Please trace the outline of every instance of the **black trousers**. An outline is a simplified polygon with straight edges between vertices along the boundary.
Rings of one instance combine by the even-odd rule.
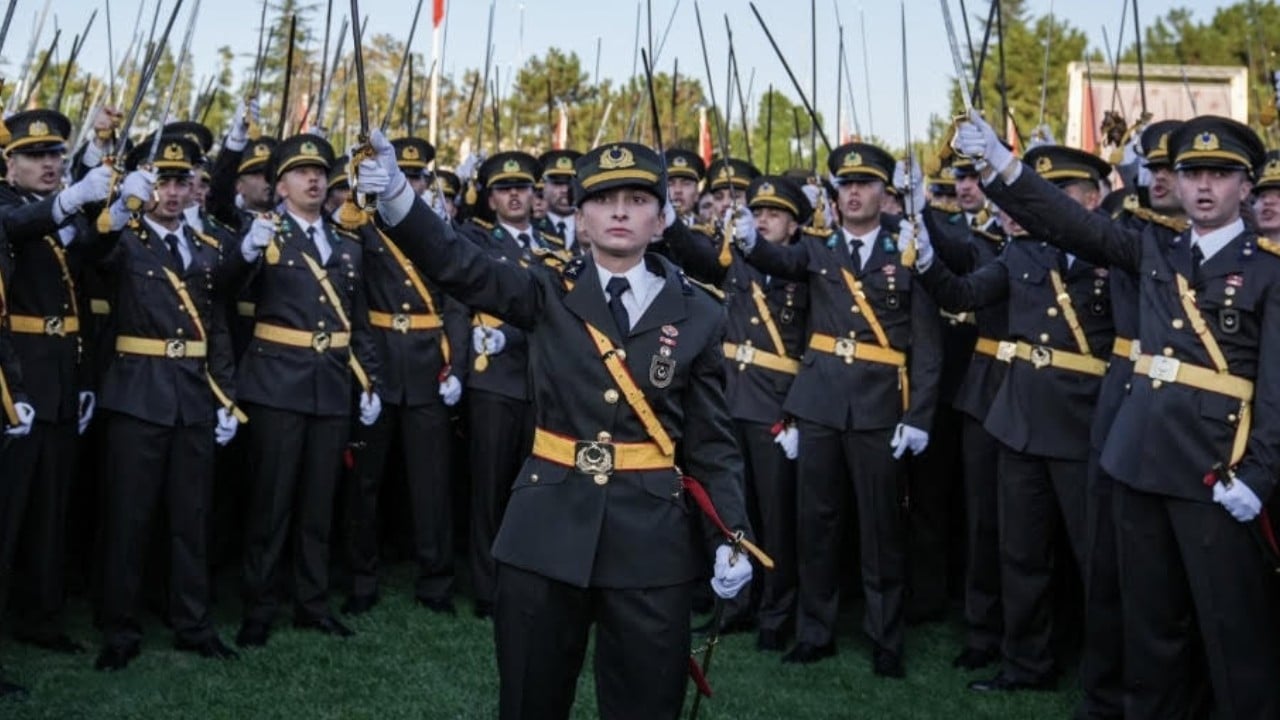
[[[494,602],[496,569],[491,550],[507,504],[511,486],[532,449],[533,421],[532,405],[527,402],[480,390],[471,390],[468,397],[468,425],[471,492],[470,533],[470,568],[475,600],[483,602]]]
[[[452,504],[452,444],[449,409],[441,403],[417,406],[384,405],[378,421],[371,427],[356,426],[352,434],[360,448],[356,455],[355,480],[347,485],[349,492],[346,503],[347,551],[352,577],[352,595],[372,595],[378,589],[378,499],[394,438],[400,436],[407,486],[414,552],[419,570],[414,591],[419,598],[444,600],[452,595],[454,576]]]
[[[594,666],[598,716],[606,720],[658,720],[678,718],[682,708],[687,681],[691,636],[688,619],[692,608],[692,583],[667,587],[626,589],[580,588],[502,563],[497,566],[495,617],[495,640],[500,682],[500,717],[504,720],[553,720],[569,717],[592,623],[596,626]]]
[[[136,610],[153,524],[161,511],[167,516],[169,615],[177,639],[199,643],[213,634],[209,608],[210,588],[207,543],[212,497],[214,435],[212,423],[181,427],[161,426],[115,412],[107,418],[107,483],[104,533],[103,624],[105,643],[112,646],[137,645],[142,636]]]
[[[1055,672],[1052,643],[1054,620],[1054,596],[1052,590],[1057,562],[1059,529],[1065,532],[1078,568],[1085,568],[1085,501],[1087,485],[1087,462],[1052,459],[1015,452],[1006,448],[1001,449],[998,488],[1002,599],[1004,611],[1003,671],[1006,676],[1019,681],[1034,682],[1051,678]]]
[[[901,462],[893,459],[890,447],[892,428],[870,431],[842,431],[802,420],[798,425],[800,441],[797,475],[798,538],[797,547],[799,588],[796,641],[820,646],[833,642],[839,604],[839,589],[842,566],[838,557],[844,501],[851,484],[856,502],[861,572],[866,609],[862,628],[875,645],[901,656],[904,645],[903,620],[905,577],[905,520],[902,505],[905,480]]]
[[[1084,569],[1085,611],[1085,640],[1080,672],[1083,695],[1078,715],[1086,719],[1124,718],[1123,700],[1124,630],[1122,616],[1119,562],[1115,526],[1115,480],[1099,467],[1099,451],[1093,450],[1090,455],[1088,489],[1086,500],[1086,565]]]
[[[966,623],[966,647],[984,651],[999,650],[1003,632],[1000,574],[1000,545],[997,498],[999,443],[975,418],[965,416],[962,429],[966,525],[966,561],[964,614]]]
[[[787,460],[781,447],[774,442],[771,426],[747,421],[734,421],[735,432],[744,460],[746,486],[745,491],[752,526],[755,530],[757,544],[766,549],[777,565],[772,571],[759,573],[754,576],[752,592],[741,592],[727,603],[726,617],[737,617],[733,611],[740,607],[747,612],[753,598],[756,604],[755,613],[760,629],[781,631],[793,618],[796,601],[796,462]]]
[[[940,402],[937,407],[927,450],[909,463],[908,562],[908,614],[926,619],[941,619],[946,612],[949,602],[948,582],[954,558],[959,565],[958,529],[962,526],[961,505],[964,466],[961,453],[962,441],[961,431],[963,414]]]
[[[270,624],[279,606],[277,574],[287,537],[292,539],[292,573],[297,616],[313,620],[331,615],[327,601],[333,507],[343,450],[349,434],[350,419],[346,416],[313,416],[248,404],[250,448],[249,455],[252,483],[249,493],[243,570],[245,619]]]
[[[1277,643],[1277,609],[1280,605],[1275,576],[1266,565],[1248,524],[1239,523],[1220,505],[1149,494],[1115,483],[1116,529],[1119,552],[1125,646],[1125,717],[1194,718],[1195,696],[1207,679],[1198,669],[1196,628],[1208,665],[1207,682],[1212,686],[1214,718],[1280,718],[1280,647]]]
[[[75,464],[77,429],[75,421],[49,422],[37,420],[28,436],[11,438],[0,436],[5,448],[0,454],[0,568],[0,609],[10,594],[15,612],[15,634],[33,638],[44,638],[62,633],[62,609],[65,601],[66,523],[68,496]]]

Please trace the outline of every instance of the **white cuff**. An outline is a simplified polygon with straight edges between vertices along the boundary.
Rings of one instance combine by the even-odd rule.
[[[96,168],[101,164],[103,157],[103,153],[102,149],[98,147],[96,142],[90,140],[86,145],[81,160],[82,165],[89,168]]]

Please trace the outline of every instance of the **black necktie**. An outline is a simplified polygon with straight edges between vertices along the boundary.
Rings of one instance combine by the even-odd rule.
[[[174,234],[170,233],[165,235],[164,240],[173,259],[176,266],[180,269],[185,269],[185,265],[179,249],[179,238]]]
[[[556,225],[559,235],[563,240],[565,237],[566,224],[562,221],[559,221]]]
[[[630,318],[620,296],[630,288],[629,281],[624,277],[614,276],[606,283],[606,291],[609,297],[608,306],[622,337],[627,337],[630,331]]]
[[[315,230],[315,226],[309,226],[306,231],[307,234],[318,256],[323,263],[325,259],[323,251],[318,242]]]
[[[1191,244],[1192,270],[1192,284],[1198,287],[1201,283],[1201,266],[1205,258],[1204,253],[1197,241]]]
[[[518,242],[523,249],[530,249],[532,240],[531,237],[528,233],[519,233],[517,237]]]
[[[850,255],[855,269],[861,270],[862,266],[862,261],[860,251],[864,244],[862,240],[854,237],[850,242]]]

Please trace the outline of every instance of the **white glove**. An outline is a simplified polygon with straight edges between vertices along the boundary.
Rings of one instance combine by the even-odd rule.
[[[736,596],[742,588],[749,584],[752,578],[752,565],[748,557],[744,555],[735,555],[733,550],[730,546],[723,544],[717,548],[714,566],[714,575],[711,581],[711,586],[716,595],[722,599],[730,599]]]
[[[242,257],[248,262],[255,262],[269,244],[276,231],[276,225],[273,219],[265,215],[257,215],[254,220],[249,230],[242,239],[241,250]]]
[[[376,191],[370,183],[371,178],[377,183],[376,173],[374,178],[365,177],[364,173],[368,171],[367,160],[361,162],[357,170],[358,174],[357,188],[363,192],[378,194],[378,212],[389,226],[395,226],[408,215],[416,198],[412,191],[406,192],[409,183],[403,172],[398,166],[394,147],[380,129],[374,129],[370,136],[369,143],[374,152],[374,160],[386,176],[385,185]]]
[[[145,205],[152,202],[154,194],[154,186],[157,180],[156,174],[147,170],[135,170],[126,175],[120,185],[120,198],[126,202],[129,198],[136,198]]]
[[[1028,149],[1040,146],[1056,144],[1050,128],[1047,124],[1041,124],[1033,130],[1031,140],[1028,145]]]
[[[793,424],[783,429],[774,436],[774,440],[775,444],[779,445],[788,460],[795,460],[798,456],[798,450],[799,436],[798,429]]]
[[[733,223],[734,232],[734,238],[740,242],[754,241],[757,233],[757,226],[752,211],[743,205],[739,207],[727,209],[724,220],[725,224]]]
[[[1153,178],[1151,171],[1144,164],[1140,164],[1137,171],[1136,180],[1136,185],[1139,187],[1145,187],[1149,188],[1151,186]]]
[[[1142,159],[1142,154],[1140,141],[1141,137],[1141,133],[1135,132],[1123,148],[1120,166],[1128,166]]]
[[[320,137],[327,140],[328,134],[328,130],[326,127],[317,124],[309,127],[307,131],[309,133]]]
[[[54,204],[55,211],[54,220],[60,224],[66,217],[76,213],[85,205],[94,202],[105,200],[109,195],[113,172],[112,168],[100,166],[91,170],[79,181],[71,185],[59,193]],[[57,217],[60,210],[62,217]]]
[[[926,227],[923,221],[914,224],[905,218],[899,222],[899,239],[908,238],[914,236],[917,254],[916,265],[917,270],[921,272],[927,271],[931,266],[934,260],[934,250]]]
[[[241,151],[246,147],[248,139],[249,122],[251,118],[254,123],[260,124],[260,107],[256,97],[247,102],[243,98],[238,101],[232,116],[231,125],[224,142],[226,148],[233,151]]]
[[[89,424],[94,414],[96,407],[96,394],[90,391],[79,392],[78,433],[78,434],[83,435]]]
[[[386,192],[391,183],[390,175],[383,169],[375,159],[367,158],[359,163],[357,167],[358,188],[362,192],[376,195],[380,195]]]
[[[893,459],[900,459],[909,448],[913,455],[919,456],[926,448],[929,440],[929,433],[905,424],[899,423],[896,428],[890,445],[893,450]]]
[[[428,188],[422,193],[421,198],[440,219],[447,223],[451,221],[445,199],[442,193],[438,192],[434,186]]]
[[[912,203],[907,207],[918,213],[924,209],[926,200],[924,190],[923,176],[919,162],[913,157],[910,161],[910,167],[911,171],[909,177],[907,171],[907,163],[905,159],[896,162],[893,180],[894,185],[904,197],[910,196]]]
[[[239,426],[239,421],[231,411],[225,408],[219,407],[216,412],[217,416],[217,423],[215,429],[215,441],[218,446],[225,446],[230,443],[236,434]]]
[[[35,413],[34,409],[30,404],[23,402],[18,402],[14,405],[18,418],[18,424],[12,426],[5,430],[4,435],[12,437],[22,437],[30,434],[35,417]]]
[[[468,153],[462,162],[457,168],[456,173],[463,184],[465,184],[473,178],[478,168],[486,158],[485,153],[481,151],[478,153]]]
[[[1262,506],[1260,500],[1247,484],[1238,479],[1228,487],[1219,482],[1213,486],[1213,500],[1223,506],[1238,522],[1247,522],[1252,520],[1260,513]]]
[[[365,426],[372,426],[377,420],[380,414],[382,406],[380,398],[377,393],[369,392],[361,394],[359,405],[360,410],[359,417],[360,423]]]
[[[1012,153],[1001,142],[993,129],[981,116],[976,109],[969,113],[968,120],[959,123],[953,143],[954,148],[967,157],[982,157],[998,172],[1006,168],[1013,159]]]
[[[445,405],[449,407],[455,406],[461,399],[463,388],[461,381],[454,375],[449,375],[439,386],[439,393],[442,398]]]
[[[473,349],[476,354],[497,355],[503,351],[506,340],[505,335],[500,329],[481,326],[475,326],[472,331]]]
[[[825,190],[817,185],[807,183],[802,186],[802,191],[808,200],[812,208],[817,209],[821,195]]]
[[[674,206],[668,198],[663,207],[664,228],[670,228],[679,218]]]

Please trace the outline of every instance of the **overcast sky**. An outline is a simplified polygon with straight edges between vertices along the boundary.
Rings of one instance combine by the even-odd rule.
[[[903,136],[901,93],[899,3],[817,0],[818,108],[825,118],[827,135],[835,142],[836,91],[839,26],[843,27],[857,113],[864,133],[871,131],[898,146]],[[637,3],[631,0],[495,0],[495,60],[504,84],[526,58],[553,46],[578,53],[589,76],[595,69],[597,40],[601,40],[600,74],[618,80],[632,73]],[[727,46],[724,18],[729,15],[744,89],[754,69],[754,98],[771,83],[796,99],[789,81],[745,0],[699,0],[717,96],[723,102]],[[924,138],[930,113],[945,114],[952,63],[938,0],[906,0],[913,136]],[[204,0],[192,50],[198,76],[215,71],[217,47],[229,44],[247,68],[256,49],[259,0]],[[681,72],[706,82],[692,0],[652,0],[655,49],[673,11],[676,19],[655,65],[668,73],[677,57]],[[459,74],[466,68],[483,67],[489,3],[484,0],[447,0],[447,39],[443,72]],[[757,0],[756,4],[808,94],[811,72],[809,3],[799,0]],[[87,67],[106,68],[107,47],[105,4],[99,0],[54,0],[40,42],[51,40],[55,15],[65,35],[59,46],[68,47],[67,35],[79,33],[93,8],[101,9],[81,56]],[[1115,44],[1124,0],[1081,0],[1053,3],[1054,16],[1087,33],[1092,47],[1101,49],[1103,24]],[[382,33],[407,37],[415,0],[360,0],[360,12],[370,15],[369,36]],[[20,0],[3,54],[12,64],[22,60],[44,0]],[[1223,2],[1218,0],[1142,0],[1141,19],[1147,24],[1176,6],[1192,6],[1195,20],[1206,21]],[[128,43],[139,7],[138,0],[111,1],[114,50],[118,55]],[[431,0],[426,0],[414,47],[431,61]],[[987,6],[985,0],[966,0],[974,33]],[[314,4],[313,25],[322,36],[325,5],[321,0],[302,0]],[[173,34],[173,45],[179,43],[192,0],[186,0]],[[334,1],[334,33],[349,10],[349,1]],[[1032,16],[1049,12],[1052,0],[1027,0]],[[149,24],[155,0],[146,0],[143,24]],[[959,0],[949,0],[961,36]],[[1131,15],[1124,37],[1127,46],[1133,37]],[[640,3],[642,47],[644,41],[644,3]],[[162,0],[166,13],[175,0]]]

